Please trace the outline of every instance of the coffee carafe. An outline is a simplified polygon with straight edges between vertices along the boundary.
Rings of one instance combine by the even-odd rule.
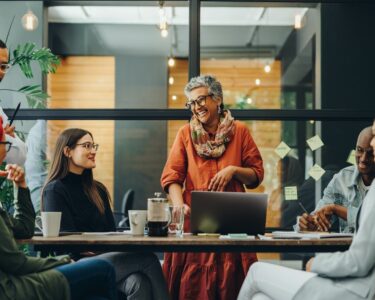
[[[148,208],[147,212],[148,220],[148,236],[168,236],[168,227],[170,223],[171,219],[168,200],[161,197],[161,193],[155,193],[155,198],[148,198]]]

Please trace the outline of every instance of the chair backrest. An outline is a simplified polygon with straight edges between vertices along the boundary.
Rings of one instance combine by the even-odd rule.
[[[134,190],[130,189],[128,189],[125,193],[122,200],[121,212],[123,213],[125,217],[128,215],[128,210],[130,210],[132,208],[134,200]]]
[[[122,200],[121,208],[121,212],[123,216],[122,220],[119,222],[118,227],[129,227],[130,225],[129,221],[128,212],[133,206],[134,200],[134,190],[130,189],[128,189],[125,193]]]

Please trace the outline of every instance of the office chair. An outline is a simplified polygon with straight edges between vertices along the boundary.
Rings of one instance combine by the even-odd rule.
[[[133,207],[134,199],[134,190],[130,189],[128,189],[125,193],[122,199],[121,210],[120,212],[114,212],[114,214],[120,215],[123,217],[122,218],[118,223],[117,227],[124,228],[129,228],[130,224],[129,223],[128,211]]]

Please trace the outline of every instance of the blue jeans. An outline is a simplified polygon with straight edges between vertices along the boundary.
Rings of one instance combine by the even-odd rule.
[[[85,299],[87,300],[98,299],[117,300],[116,281],[115,273],[111,264],[103,260],[93,258],[82,261],[57,267],[56,270],[60,271],[65,276],[69,283],[72,300],[80,300]]]

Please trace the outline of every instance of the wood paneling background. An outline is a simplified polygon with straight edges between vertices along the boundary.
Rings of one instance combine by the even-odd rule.
[[[115,58],[98,56],[82,57],[76,57],[67,57],[62,59],[62,63],[55,74],[48,75],[48,93],[51,97],[48,103],[49,108],[115,108]],[[93,134],[95,143],[100,144],[96,159],[97,166],[94,170],[94,175],[95,179],[101,182],[107,187],[113,200],[114,164],[114,121],[67,121],[48,121],[47,138],[47,156],[50,159],[53,152],[56,139],[60,132],[67,128],[77,127],[85,129],[89,131]]]

